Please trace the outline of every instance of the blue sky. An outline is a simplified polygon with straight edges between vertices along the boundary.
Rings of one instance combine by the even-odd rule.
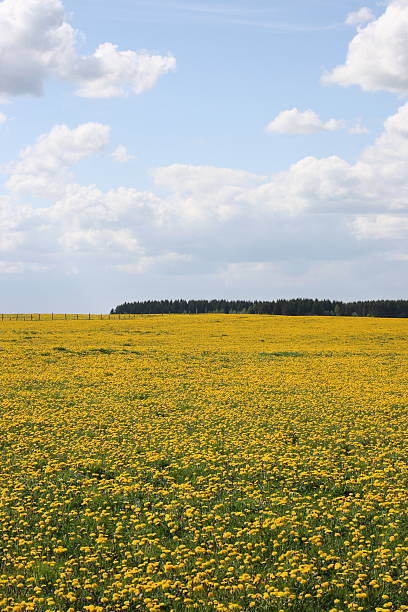
[[[303,296],[341,298],[407,297],[402,275],[406,274],[408,225],[405,193],[408,170],[403,129],[408,68],[408,39],[397,35],[408,23],[408,10],[404,2],[310,1],[224,1],[118,0],[114,3],[96,0],[22,0],[16,11],[11,0],[0,3],[0,58],[0,79],[2,144],[0,155],[4,181],[1,193],[0,280],[4,290],[2,310],[105,310],[123,300],[163,297],[223,297],[269,298]],[[100,55],[95,50],[106,42],[115,44]],[[144,50],[144,74],[140,75],[140,50]],[[397,160],[389,154],[393,149],[401,151]],[[369,62],[375,48],[376,63]]]

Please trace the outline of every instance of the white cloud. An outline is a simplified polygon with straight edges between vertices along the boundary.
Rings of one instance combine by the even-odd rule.
[[[35,144],[24,149],[20,154],[19,160],[10,165],[8,171],[11,176],[6,184],[9,190],[20,195],[24,194],[38,196],[57,196],[61,191],[65,182],[70,179],[69,168],[81,160],[103,149],[109,140],[110,127],[97,123],[87,123],[72,129],[65,125],[57,125],[50,132],[39,137]]]
[[[375,19],[375,16],[369,7],[363,7],[356,11],[349,13],[346,19],[345,23],[348,25],[358,25],[369,22]]]
[[[359,30],[349,45],[346,61],[322,77],[323,83],[335,83],[343,86],[358,85],[364,90],[368,91],[385,90],[401,94],[408,94],[408,3],[404,0],[393,0],[380,17]]]
[[[137,52],[130,50],[121,51],[113,44],[108,42],[100,44],[92,55],[86,56],[79,55],[76,50],[78,34],[65,19],[64,8],[61,0],[3,0],[0,4],[0,55],[2,59],[0,67],[0,96],[12,96],[24,94],[42,95],[45,80],[54,75],[78,86],[77,95],[92,98],[107,98],[126,95],[129,91],[138,94],[151,88],[163,74],[175,69],[176,61],[172,55],[163,56],[145,51]]]
[[[346,280],[346,272],[352,270],[351,261],[364,276],[363,261],[394,262],[404,266],[408,225],[408,103],[385,121],[383,133],[361,155],[355,164],[336,156],[320,159],[311,156],[302,159],[287,170],[268,177],[234,169],[175,164],[152,171],[156,191],[140,192],[136,188],[122,187],[105,191],[93,185],[80,185],[75,182],[71,166],[87,155],[98,153],[107,143],[110,129],[99,124],[86,124],[73,129],[58,125],[22,152],[19,159],[10,165],[9,196],[0,197],[0,246],[6,272],[22,272],[24,262],[36,264],[39,270],[50,265],[71,274],[72,269],[96,271],[116,270],[117,274],[182,275],[200,278],[204,275],[230,276],[232,287],[239,274],[251,287],[251,278],[277,279],[279,274],[295,280],[299,288],[308,277],[311,289],[318,286],[319,274],[337,274]],[[42,194],[49,199],[49,205],[40,208],[24,204],[15,195],[22,196],[30,185],[30,194],[37,186],[32,177],[42,177]],[[388,283],[384,267],[384,286]]]
[[[358,123],[353,126],[351,126],[348,130],[349,133],[355,135],[361,135],[368,134],[369,130],[364,126],[360,123]]]
[[[6,196],[0,196],[0,252],[13,252],[19,248],[29,234],[27,230],[31,225],[31,220],[33,212],[31,207],[23,205],[17,205],[14,201],[12,197]]]
[[[7,119],[7,115],[1,112],[0,113],[0,124],[4,123]]]
[[[98,47],[93,56],[88,59],[90,72],[86,66],[85,71],[80,67],[75,79],[79,81],[80,87],[77,92],[78,96],[93,98],[108,98],[125,95],[129,91],[139,94],[153,87],[160,76],[175,69],[176,63],[175,58],[170,55],[166,56],[154,55],[147,52],[119,51],[116,45],[105,43]],[[93,69],[94,65],[98,67]]]
[[[307,157],[294,164],[288,171],[275,176],[270,183],[264,184],[252,193],[253,198],[263,200],[267,192],[270,198],[275,198],[285,208],[294,212],[308,210],[331,212],[360,213],[364,211],[383,212],[391,210],[408,212],[408,104],[405,104],[393,115],[385,121],[383,132],[372,145],[365,150],[355,164],[351,164],[336,156],[321,159]]]
[[[364,126],[359,123],[351,126],[346,120],[341,120],[331,119],[325,122],[320,119],[316,112],[310,109],[304,111],[300,111],[296,108],[282,111],[268,124],[266,131],[270,133],[285,134],[314,134],[324,132],[330,132],[345,129],[351,134],[356,135],[366,134],[368,131]]]
[[[140,250],[136,239],[129,230],[123,229],[114,230],[106,229],[76,229],[62,233],[59,240],[61,245],[69,251],[105,251],[117,248],[132,252],[139,252]]]
[[[111,154],[111,156],[116,163],[125,163],[135,158],[135,156],[128,153],[127,148],[123,145],[119,145]]]
[[[245,171],[226,168],[217,168],[209,166],[196,166],[185,164],[175,164],[157,169],[152,173],[156,186],[170,193],[163,205],[173,222],[175,213],[186,224],[192,223],[204,227],[218,219],[224,221],[242,214],[242,209],[247,207],[247,203],[240,200],[243,194],[247,193],[252,188],[262,182],[266,178]],[[174,228],[176,232],[177,221]]]
[[[266,129],[269,133],[288,134],[313,134],[326,131],[336,131],[345,127],[345,121],[339,120],[331,119],[324,123],[315,112],[310,109],[304,111],[300,111],[296,108],[288,110],[285,110],[279,113],[268,125]]]
[[[395,215],[375,215],[373,216],[359,216],[352,222],[353,230],[356,236],[360,239],[376,239],[393,240],[397,239],[408,238],[408,215],[402,217]]]

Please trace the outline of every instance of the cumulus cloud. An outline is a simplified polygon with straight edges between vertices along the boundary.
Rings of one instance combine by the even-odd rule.
[[[348,25],[358,25],[369,22],[375,19],[375,16],[369,7],[363,7],[356,11],[352,12],[348,14],[345,23]]]
[[[71,75],[67,75],[68,79],[80,84],[77,95],[90,98],[109,98],[117,96],[124,96],[129,91],[139,94],[153,87],[160,76],[175,69],[176,63],[175,58],[170,55],[166,56],[154,55],[147,52],[119,51],[117,46],[110,43],[104,43],[98,47],[93,55],[88,58],[83,58]]]
[[[397,290],[408,259],[408,103],[387,119],[380,135],[352,164],[336,154],[326,158],[304,157],[285,171],[267,177],[237,169],[176,164],[152,170],[153,188],[143,192],[134,187],[119,187],[109,190],[76,183],[74,166],[89,156],[100,153],[109,143],[110,127],[93,122],[74,127],[58,125],[22,151],[19,157],[8,165],[7,194],[0,196],[0,272],[8,275],[53,270],[82,271],[84,263],[93,274],[98,270],[105,279],[107,270],[120,274],[173,275],[186,275],[201,291],[203,275],[216,274],[223,286],[253,288],[252,295],[267,282],[279,293],[289,294],[290,282],[299,294],[313,292],[335,276],[337,290],[348,287],[352,275],[359,293],[367,279],[381,278],[382,287]],[[80,57],[76,51],[77,35],[65,19],[61,0],[4,0],[0,4],[0,51],[5,59],[0,66],[0,92],[14,95],[25,93],[40,94],[45,80],[54,75],[74,83],[80,95],[104,97],[142,91],[153,85],[159,74],[174,68],[173,59],[119,49],[107,42],[99,46],[93,55]],[[346,62],[325,78],[343,85],[358,84],[366,90],[385,89],[401,93],[408,93],[408,12],[406,2],[393,0],[382,16],[358,30],[350,45]],[[296,108],[282,112],[267,126],[270,133],[315,133],[345,129],[357,134],[367,133],[364,126],[335,119],[323,120],[312,110],[300,111]],[[111,155],[116,162],[126,162],[132,157],[122,144]],[[31,203],[30,196],[45,198],[47,204],[37,207]],[[355,24],[362,24],[363,15],[348,18]],[[394,286],[389,280],[391,271],[396,271]],[[171,285],[184,291],[186,285]],[[165,69],[162,59],[170,62]]]
[[[81,160],[103,149],[109,140],[110,128],[105,125],[97,123],[87,123],[72,129],[65,125],[57,125],[50,132],[39,137],[35,144],[27,147],[21,151],[19,159],[15,162],[9,165],[8,171],[11,176],[6,184],[9,190],[19,195],[48,196],[55,196],[59,194],[65,183],[70,178],[69,169]]]
[[[0,124],[4,123],[7,119],[7,115],[1,112],[0,113]]]
[[[325,122],[321,120],[317,113],[310,109],[304,111],[300,111],[296,108],[285,110],[279,113],[267,126],[266,131],[270,133],[283,134],[303,134],[303,135],[337,131],[343,129],[347,129],[350,134],[358,135],[367,133],[368,131],[364,126],[359,123],[353,125],[344,120],[331,119]]]
[[[408,39],[407,35],[408,23],[408,3],[404,0],[393,0],[381,16],[360,29],[350,43],[345,63],[338,66],[321,78],[324,83],[335,83],[343,86],[358,85],[364,90],[369,91],[385,90],[400,94],[408,94]]]
[[[358,123],[353,126],[349,127],[348,132],[353,135],[361,135],[368,134],[369,130],[363,125],[360,123]]]
[[[372,216],[360,216],[355,219],[352,224],[355,235],[361,239],[380,239],[391,240],[404,238],[408,238],[408,216],[386,215],[376,215]]]
[[[125,163],[135,158],[135,156],[128,153],[127,148],[123,145],[119,145],[111,154],[111,156],[116,163]]]
[[[145,51],[119,50],[117,46],[109,42],[101,43],[93,54],[87,56],[79,55],[76,49],[78,34],[65,18],[62,0],[4,0],[0,4],[0,53],[2,60],[0,66],[0,96],[13,96],[25,94],[41,95],[47,78],[56,76],[74,84],[77,88],[77,95],[92,98],[107,98],[125,95],[129,92],[138,94],[153,87],[159,78],[166,73],[175,69],[176,62],[174,57],[170,55],[165,56]]]
[[[279,113],[268,125],[266,129],[269,133],[288,134],[313,134],[326,131],[336,131],[345,127],[345,121],[332,119],[324,122],[320,119],[316,112],[310,109],[304,111],[300,111],[296,108],[288,110],[285,110]]]
[[[120,187],[106,191],[94,186],[75,183],[72,166],[88,155],[97,154],[109,141],[109,128],[96,123],[75,127],[57,126],[23,151],[18,160],[10,164],[9,195],[0,196],[0,246],[7,270],[22,271],[22,262],[35,262],[39,270],[52,265],[61,266],[63,261],[69,262],[69,269],[86,263],[93,269],[116,270],[118,274],[184,274],[188,275],[221,274],[228,270],[233,274],[272,274],[276,267],[289,265],[293,277],[302,257],[306,266],[327,266],[327,270],[344,271],[345,262],[396,258],[404,266],[408,233],[408,103],[386,120],[382,133],[354,164],[336,155],[320,159],[310,156],[300,160],[284,172],[263,176],[235,169],[175,164],[152,171],[154,189],[144,192],[131,187]],[[23,197],[39,188],[33,177],[42,177],[39,192],[50,201],[40,208],[26,203]]]
[[[60,244],[66,249],[72,251],[104,251],[117,248],[132,252],[141,252],[136,239],[129,230],[123,229],[114,230],[106,229],[86,228],[88,229],[74,229],[63,233],[59,240]]]

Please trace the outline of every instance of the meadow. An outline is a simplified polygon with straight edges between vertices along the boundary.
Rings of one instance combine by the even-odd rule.
[[[245,315],[160,315],[121,320],[4,320],[0,325],[0,611],[187,611],[324,612],[408,610],[408,486],[407,319],[284,317]]]

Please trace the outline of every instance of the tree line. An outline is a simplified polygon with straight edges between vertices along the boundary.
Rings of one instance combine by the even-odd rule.
[[[153,300],[129,302],[125,302],[112,309],[110,314],[190,314],[213,313],[238,314],[260,314],[298,316],[345,316],[378,317],[408,317],[408,300],[377,300],[346,302],[327,300],[298,298],[294,299],[280,299],[271,301],[229,300],[222,299],[204,300],[186,300],[182,299],[168,300]]]

